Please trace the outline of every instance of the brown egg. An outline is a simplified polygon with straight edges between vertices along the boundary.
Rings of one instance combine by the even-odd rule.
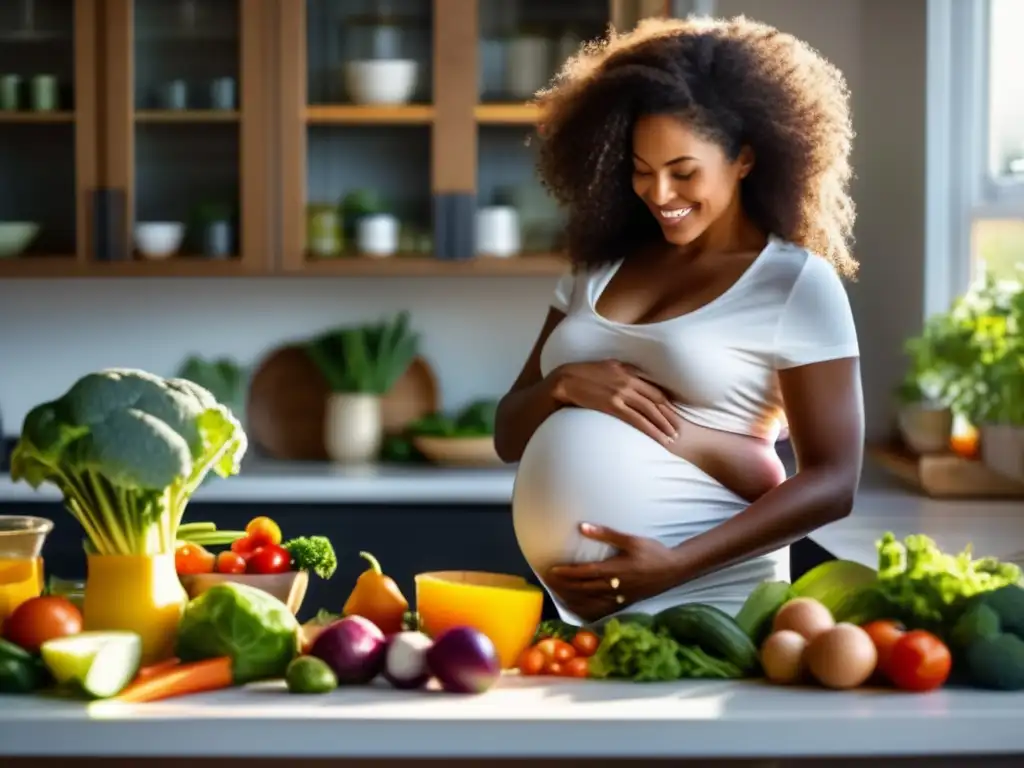
[[[820,634],[834,627],[835,623],[830,611],[818,601],[810,598],[796,598],[784,604],[774,616],[772,631],[791,630],[803,636],[808,642],[812,641]]]
[[[809,671],[824,686],[836,689],[847,689],[856,687],[868,680],[875,670],[878,658],[875,646],[870,636],[858,626],[847,623],[839,623],[832,629],[820,634],[808,644],[804,656]]]
[[[762,645],[760,657],[762,666],[767,679],[777,684],[792,684],[803,678],[805,670],[804,655],[808,643],[803,636],[792,630],[781,630],[770,635]]]

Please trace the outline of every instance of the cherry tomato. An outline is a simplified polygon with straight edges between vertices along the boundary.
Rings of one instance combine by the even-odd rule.
[[[584,630],[577,633],[573,639],[572,644],[579,656],[590,657],[595,653],[599,644],[599,638],[592,632]]]
[[[80,633],[83,628],[83,618],[77,607],[64,597],[41,596],[27,600],[19,605],[3,624],[4,635],[5,639],[31,653],[38,653],[41,645],[46,641]]]
[[[576,657],[576,651],[574,647],[567,642],[560,640],[556,640],[553,657],[553,660],[561,664],[565,663]]]
[[[886,675],[893,647],[905,635],[904,628],[897,622],[886,620],[876,620],[862,627],[872,640],[875,646],[878,658],[877,669]]]
[[[526,649],[520,657],[518,667],[522,675],[532,676],[539,675],[543,670],[546,659],[539,649],[532,647]]]
[[[211,573],[215,568],[215,556],[200,545],[192,543],[187,543],[176,548],[175,555],[175,565],[177,573],[181,575]]]
[[[906,632],[893,646],[889,660],[888,675],[897,687],[908,691],[921,692],[933,690],[943,685],[947,680],[950,674],[952,663],[950,651],[940,639],[931,633],[921,630]]]
[[[280,546],[269,544],[257,549],[247,559],[247,572],[255,574],[274,574],[285,573],[291,570],[291,556],[289,552]]]
[[[246,559],[250,556],[260,547],[259,543],[247,535],[232,542],[230,550]]]
[[[564,672],[563,664],[556,661],[548,661],[545,665],[543,672],[544,675],[553,676],[563,676]]]
[[[541,653],[546,660],[553,660],[555,655],[556,648],[559,641],[555,638],[545,638],[537,643],[534,647]]]
[[[219,573],[234,574],[241,574],[246,572],[246,560],[240,555],[234,552],[228,551],[222,551],[217,555],[216,564],[216,568]]]
[[[566,677],[583,678],[589,677],[589,658],[583,656],[579,656],[570,660],[565,664],[563,673]]]
[[[245,529],[247,536],[260,546],[269,544],[276,545],[280,545],[282,540],[282,533],[280,528],[277,523],[270,518],[265,516],[261,516],[253,519],[248,523]]]

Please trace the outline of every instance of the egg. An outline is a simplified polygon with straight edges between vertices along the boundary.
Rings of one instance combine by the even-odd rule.
[[[835,627],[835,622],[830,611],[818,601],[810,598],[796,598],[785,603],[777,612],[773,621],[772,631],[791,630],[805,638],[808,642],[812,641],[820,634]]]
[[[770,635],[763,644],[761,650],[761,663],[767,679],[777,684],[791,684],[799,681],[804,675],[805,670],[804,655],[808,643],[804,637],[795,631],[783,629]]]
[[[874,673],[878,660],[876,648],[870,636],[861,627],[848,623],[840,623],[831,629],[818,635],[806,648],[804,655],[809,672],[824,686],[836,689],[849,689],[863,684]]]

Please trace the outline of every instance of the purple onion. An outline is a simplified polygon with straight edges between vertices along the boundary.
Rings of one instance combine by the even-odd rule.
[[[500,677],[501,670],[497,652],[493,643],[486,635],[471,627],[457,627],[444,632],[427,652],[426,658],[428,670],[438,681],[444,690],[453,693],[483,693],[492,687]]]
[[[310,654],[324,661],[334,672],[340,684],[367,684],[381,672],[384,660],[385,638],[381,631],[374,623],[360,616],[349,616],[334,622],[321,632],[310,650]]]
[[[383,676],[394,688],[406,690],[422,688],[429,682],[431,675],[427,667],[426,656],[433,642],[422,632],[407,631],[393,634],[387,637],[383,668]]]

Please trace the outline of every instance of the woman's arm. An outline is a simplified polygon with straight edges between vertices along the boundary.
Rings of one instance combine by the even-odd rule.
[[[851,512],[862,469],[864,448],[864,413],[859,358],[844,358],[781,370],[778,374],[798,465],[797,473],[729,520],[704,533],[685,541],[674,549],[673,565],[666,580],[673,586],[783,547],[824,525],[844,517]]]
[[[519,460],[530,438],[543,421],[562,405],[554,396],[555,381],[543,377],[540,365],[540,357],[545,343],[552,332],[565,317],[565,313],[552,307],[532,350],[519,375],[509,391],[499,402],[497,409],[494,440],[497,453],[503,461],[511,463]]]

